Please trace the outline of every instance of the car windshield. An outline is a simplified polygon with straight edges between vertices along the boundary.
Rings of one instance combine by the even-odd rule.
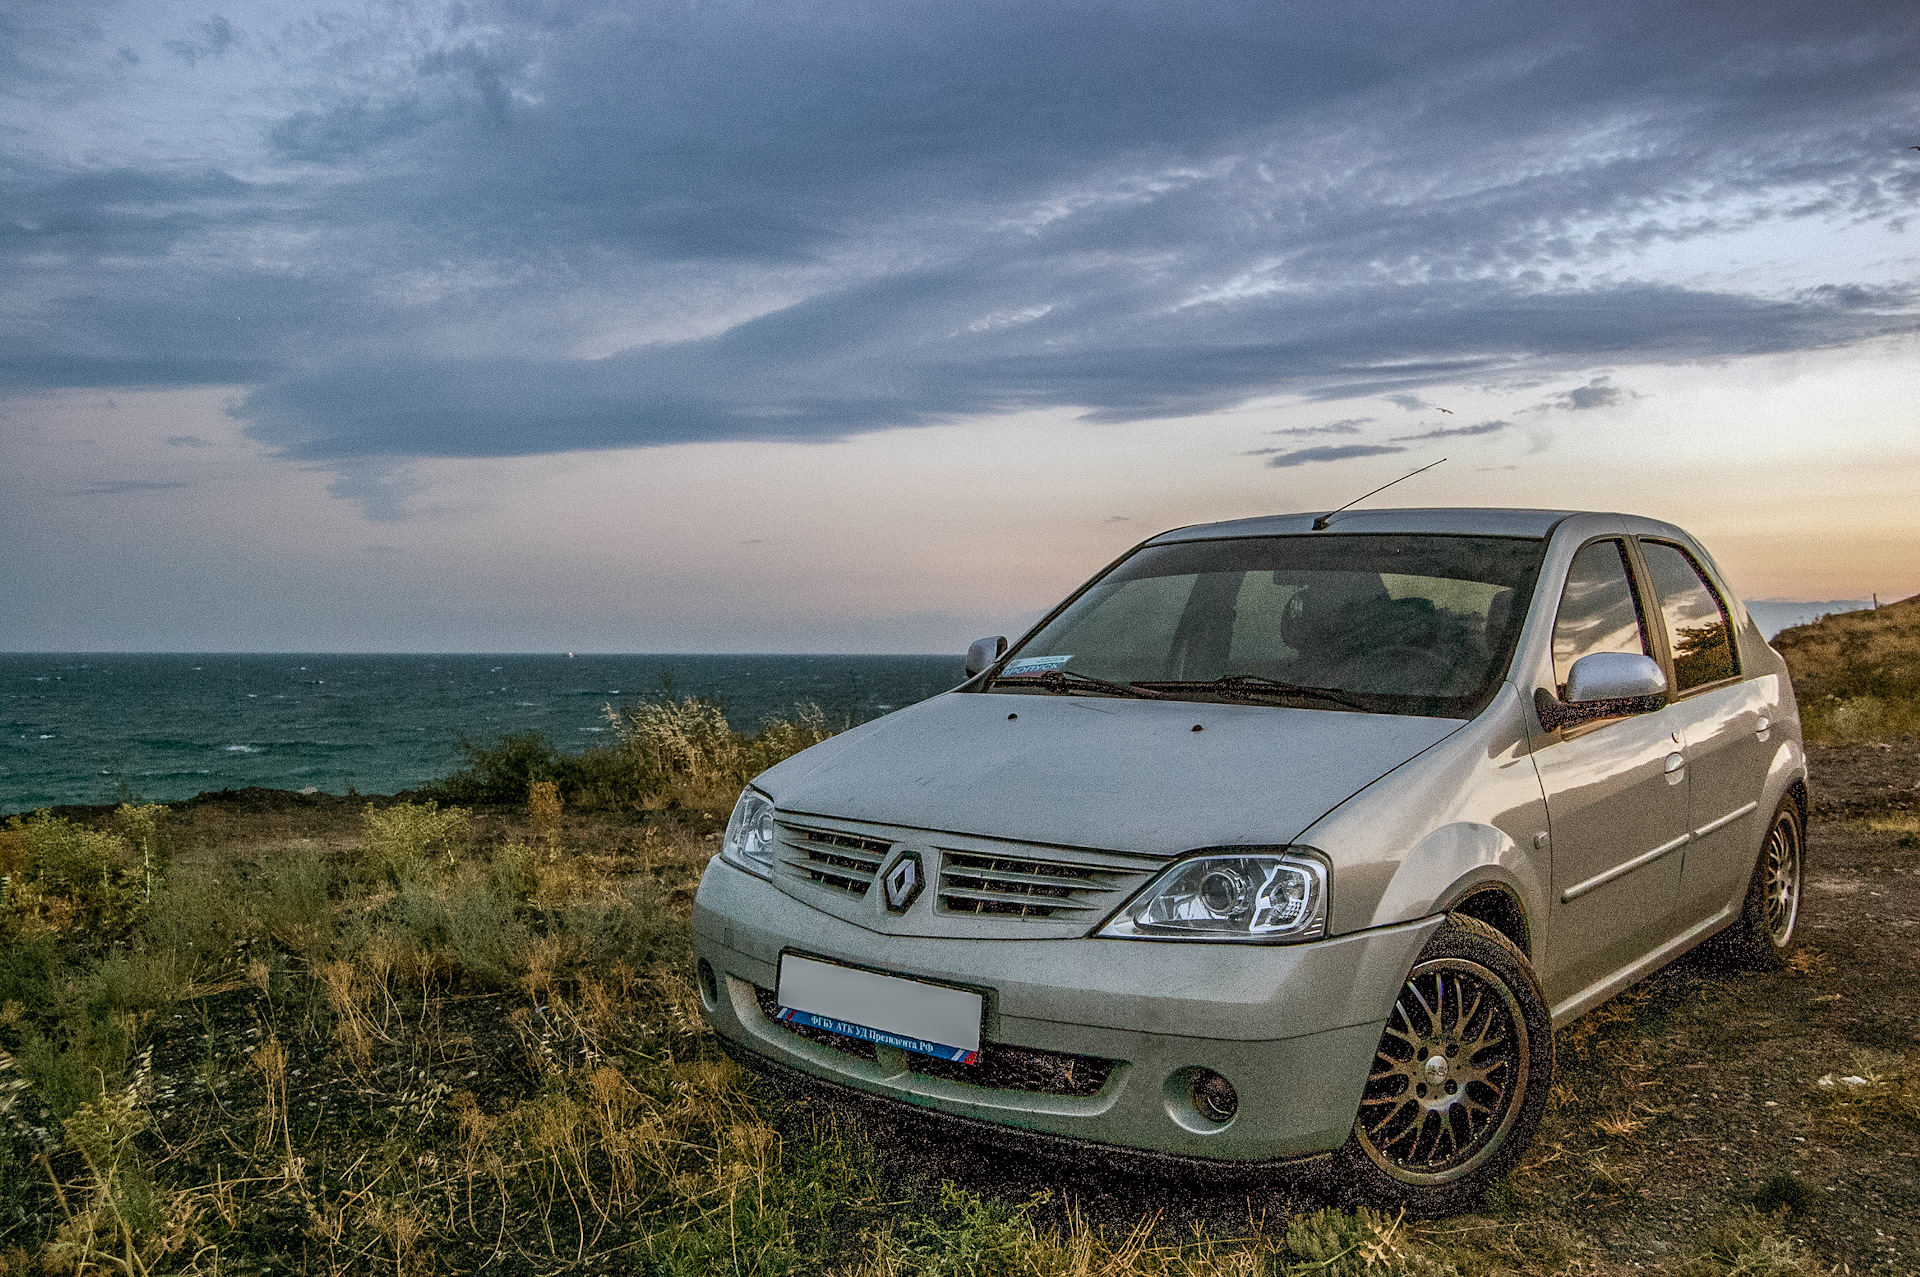
[[[1045,694],[1139,695],[1468,718],[1479,711],[1504,675],[1544,551],[1541,539],[1486,536],[1322,533],[1175,542],[1144,547],[1095,580],[1013,651],[987,689]]]

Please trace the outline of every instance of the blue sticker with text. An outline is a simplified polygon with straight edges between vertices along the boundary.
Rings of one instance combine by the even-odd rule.
[[[792,1008],[781,1007],[776,1018],[782,1022],[807,1026],[856,1039],[893,1047],[963,1064],[972,1064],[978,1060],[978,1052],[959,1047],[892,1033]]]
[[[1002,675],[1036,674],[1061,669],[1072,659],[1071,655],[1048,656],[1020,658],[1008,663],[1002,670]]]

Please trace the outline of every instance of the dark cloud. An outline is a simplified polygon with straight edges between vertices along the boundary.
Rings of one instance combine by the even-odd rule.
[[[1555,397],[1550,401],[1554,407],[1566,410],[1586,410],[1613,406],[1631,393],[1610,384],[1607,377],[1597,377],[1584,386],[1574,388]]]
[[[237,42],[237,36],[230,22],[224,17],[216,15],[197,25],[188,38],[164,40],[163,47],[191,68],[204,58],[221,56]]]
[[[1912,290],[1844,279],[1781,296],[1685,287],[1635,276],[1638,250],[1799,219],[1892,223],[1920,196],[1920,167],[1889,157],[1879,134],[1913,117],[1920,11],[1894,4],[1815,11],[1781,2],[1728,11],[1625,1],[1571,12],[1482,4],[1305,10],[1280,23],[1267,5],[1077,7],[996,0],[932,10],[850,2],[800,10],[740,2],[687,7],[473,5],[397,35],[371,10],[255,38],[217,15],[167,44],[173,77],[194,85],[271,62],[277,89],[232,117],[262,120],[251,160],[222,166],[50,167],[10,142],[0,150],[0,387],[237,385],[245,430],[285,455],[339,467],[334,492],[388,518],[405,510],[407,457],[509,455],[712,440],[812,439],[1023,409],[1070,409],[1097,423],[1200,414],[1282,392],[1328,401],[1374,394],[1419,411],[1422,389],[1454,380],[1584,375],[1593,367],[1827,347],[1915,327]],[[1370,419],[1352,418],[1282,434],[1350,434]],[[1569,409],[1619,391],[1592,385],[1566,394]]]
[[[1317,426],[1278,429],[1268,433],[1290,436],[1308,436],[1322,434],[1351,434],[1358,433],[1361,426],[1372,423],[1376,420],[1373,416],[1343,419]]]
[[[1271,467],[1286,468],[1312,463],[1405,452],[1405,448],[1387,445],[1374,445],[1354,444],[1315,447],[1285,452],[1272,456],[1266,464]]]
[[[158,491],[186,488],[191,485],[183,481],[110,480],[97,482],[79,490],[82,495],[115,496],[139,492]]]
[[[1512,423],[1504,420],[1490,420],[1476,425],[1438,428],[1422,433],[1393,437],[1395,442],[1407,442],[1456,437],[1466,437],[1487,435],[1503,431],[1511,427]]]

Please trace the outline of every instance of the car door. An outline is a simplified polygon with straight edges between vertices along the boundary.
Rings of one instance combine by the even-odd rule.
[[[1659,624],[1671,657],[1672,700],[1665,714],[1677,720],[1687,758],[1691,841],[1682,855],[1680,926],[1693,925],[1725,907],[1751,874],[1767,813],[1758,812],[1758,802],[1773,746],[1766,743],[1769,698],[1757,680],[1742,676],[1729,608],[1693,552],[1675,543],[1640,537],[1638,547],[1654,596]]]
[[[1557,1001],[1586,988],[1646,955],[1670,934],[1682,871],[1677,852],[1687,840],[1688,801],[1681,739],[1667,710],[1581,723],[1536,736],[1533,755],[1547,802],[1551,853],[1551,923],[1548,936],[1549,996]],[[1563,696],[1568,670],[1578,658],[1598,651],[1655,654],[1624,537],[1591,540],[1574,555],[1559,603],[1553,633],[1553,693]]]

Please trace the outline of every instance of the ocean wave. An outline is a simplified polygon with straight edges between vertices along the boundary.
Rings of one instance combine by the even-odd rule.
[[[223,747],[223,752],[236,753],[255,753],[262,752],[262,747],[240,744],[231,744]]]

